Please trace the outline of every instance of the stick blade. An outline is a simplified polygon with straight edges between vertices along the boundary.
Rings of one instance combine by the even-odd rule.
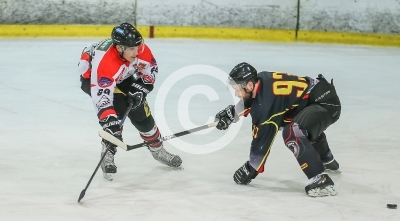
[[[111,134],[106,132],[102,130],[99,130],[98,135],[99,133],[99,136],[115,145],[116,145],[125,150],[127,150],[127,145],[123,142],[112,135]]]
[[[86,189],[83,189],[80,194],[78,201],[78,204],[81,200],[85,195]]]

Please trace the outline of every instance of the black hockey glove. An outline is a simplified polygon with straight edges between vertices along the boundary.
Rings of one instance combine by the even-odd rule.
[[[109,133],[118,139],[122,141],[123,140],[122,137],[121,130],[119,122],[116,117],[110,116],[112,117],[103,118],[105,119],[100,120],[100,124],[103,128],[103,130]],[[110,143],[110,142],[106,140],[104,140],[104,141],[108,147]],[[111,144],[115,147],[117,145]]]
[[[132,110],[134,110],[138,107],[141,106],[144,101],[144,100],[148,93],[150,93],[154,87],[152,84],[144,84],[141,79],[140,79],[133,83],[132,84],[129,90],[128,97],[128,101],[129,103],[133,103]]]
[[[144,84],[141,79],[140,79],[133,83],[132,84],[129,91],[133,93],[136,92],[142,92],[146,95],[152,91],[154,87],[154,85],[150,84]]]
[[[218,121],[216,128],[220,130],[227,130],[231,123],[233,123],[237,122],[239,118],[235,113],[235,107],[234,105],[230,105],[218,113],[217,113],[215,117],[215,121]]]
[[[143,92],[135,92],[133,93],[129,92],[128,95],[128,103],[132,103],[133,104],[131,109],[132,111],[136,109],[140,106],[141,106],[144,100],[144,96],[145,96]]]
[[[80,75],[81,87],[82,91],[83,91],[90,96],[91,96],[90,80],[90,78],[86,79],[81,76]]]
[[[241,184],[246,185],[250,183],[252,179],[257,178],[255,177],[259,174],[258,173],[250,164],[248,160],[245,164],[236,171],[233,177],[234,181],[238,184]]]

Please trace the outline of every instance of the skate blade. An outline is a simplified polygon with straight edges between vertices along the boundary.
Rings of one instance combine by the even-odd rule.
[[[111,181],[113,180],[113,175],[111,173],[107,173],[103,172],[103,177],[108,180]]]
[[[177,167],[169,165],[161,161],[158,161],[159,163],[165,166],[170,169],[177,170],[184,170],[184,167],[181,166],[183,165],[181,165]]]
[[[337,195],[338,192],[337,191],[334,187],[333,185],[329,185],[322,189],[320,188],[314,188],[316,189],[309,190],[307,194],[311,197],[320,197],[329,196],[333,196]]]
[[[167,166],[165,167],[173,170],[184,170],[184,167],[180,166],[177,167],[168,165],[163,163],[160,163],[165,166]]]
[[[325,169],[324,172],[327,172],[331,174],[341,174],[342,173],[341,170],[337,169],[338,170]]]
[[[184,170],[184,167],[180,166],[178,167],[171,167],[172,169],[179,170]]]
[[[159,160],[157,160],[159,163],[173,169],[179,170],[183,170],[182,163],[178,166],[170,165],[167,163],[163,161]]]

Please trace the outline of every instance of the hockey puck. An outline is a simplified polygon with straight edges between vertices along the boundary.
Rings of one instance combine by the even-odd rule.
[[[397,209],[397,204],[387,204],[387,208],[392,209]]]

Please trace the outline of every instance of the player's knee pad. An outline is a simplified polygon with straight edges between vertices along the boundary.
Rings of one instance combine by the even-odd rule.
[[[298,158],[304,150],[302,150],[302,146],[298,143],[307,140],[308,143],[307,136],[308,134],[306,130],[301,128],[300,125],[295,122],[292,122],[292,123],[284,127],[282,133],[285,145],[292,151],[296,158]]]
[[[147,132],[151,130],[152,130],[155,125],[155,123],[154,119],[151,114],[150,116],[149,116],[145,118],[140,121],[134,120],[131,119],[131,122],[139,132]]]

